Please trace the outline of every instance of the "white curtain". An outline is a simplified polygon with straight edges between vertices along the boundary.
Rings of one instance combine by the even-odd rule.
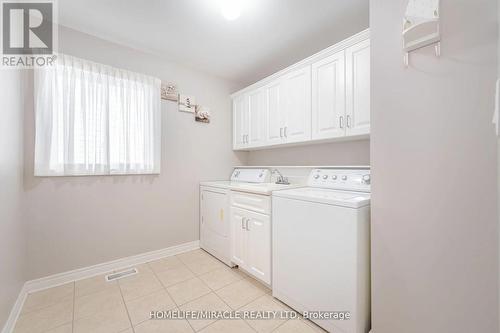
[[[36,121],[35,176],[96,175],[119,174],[156,174],[160,172],[161,136],[161,117],[160,80],[155,78],[103,65],[59,53],[56,66],[35,70],[35,103]]]

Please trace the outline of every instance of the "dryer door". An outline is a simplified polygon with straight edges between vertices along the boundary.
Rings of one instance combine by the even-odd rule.
[[[223,237],[228,237],[229,232],[228,213],[228,198],[227,193],[221,192],[214,190],[203,189],[201,199],[201,208],[202,228],[204,228]]]

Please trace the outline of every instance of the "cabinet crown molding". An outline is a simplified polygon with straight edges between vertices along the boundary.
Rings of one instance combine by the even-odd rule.
[[[356,44],[362,41],[370,38],[370,30],[369,28],[354,35],[308,57],[294,64],[271,75],[246,87],[237,91],[230,95],[232,99],[270,83],[274,80],[294,70],[313,63],[321,59],[329,56]]]

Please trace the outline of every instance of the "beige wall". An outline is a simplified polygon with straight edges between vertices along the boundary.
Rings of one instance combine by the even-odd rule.
[[[118,67],[153,75],[169,82],[177,83],[181,91],[196,96],[198,102],[210,107],[212,111],[212,122],[208,125],[195,122],[192,114],[178,112],[175,103],[163,101],[162,171],[160,176],[132,176],[37,178],[33,177],[34,123],[32,107],[27,109],[25,127],[25,148],[26,168],[24,177],[27,200],[29,279],[36,278],[91,265],[199,239],[198,220],[198,182],[204,180],[225,179],[229,177],[232,166],[246,163],[245,154],[234,154],[231,147],[231,109],[229,95],[236,87],[223,80],[179,66],[154,56],[120,46],[65,28],[61,28],[59,43],[61,52]]]
[[[23,106],[23,86],[26,81],[25,71],[7,70],[0,70],[0,112],[2,116],[0,123],[0,329],[4,326],[6,320],[26,278],[25,228],[22,218],[23,199],[22,186],[23,158],[22,149]]]
[[[328,165],[370,165],[370,145],[369,140],[361,140],[357,141],[346,141],[342,142],[317,144],[280,148],[270,149],[248,152],[248,165],[274,165],[278,166],[281,165],[285,166],[292,165],[311,165],[315,166]]]
[[[411,54],[409,70],[403,67],[401,45],[401,24],[407,0],[370,0],[370,19],[372,42],[372,134],[371,138],[372,186],[372,261],[373,323],[374,333],[469,332],[498,333],[498,251],[496,173],[496,141],[491,120],[494,103],[494,86],[496,75],[497,31],[496,0],[441,1],[442,27],[442,55],[439,59],[434,56],[432,47]]]
[[[497,193],[497,210],[498,228],[499,246],[498,251],[499,249],[499,282],[500,280],[500,137],[497,136]],[[500,5],[497,1],[497,45],[498,43],[497,52],[497,79],[500,79]],[[500,308],[500,285],[498,290],[499,300],[498,298],[499,304],[499,310]],[[499,327],[500,329],[500,314],[499,317]]]

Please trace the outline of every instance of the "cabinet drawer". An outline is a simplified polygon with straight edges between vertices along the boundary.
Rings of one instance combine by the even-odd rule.
[[[232,206],[252,211],[257,212],[263,214],[270,215],[271,200],[270,196],[259,195],[232,191],[231,194],[231,204]]]

